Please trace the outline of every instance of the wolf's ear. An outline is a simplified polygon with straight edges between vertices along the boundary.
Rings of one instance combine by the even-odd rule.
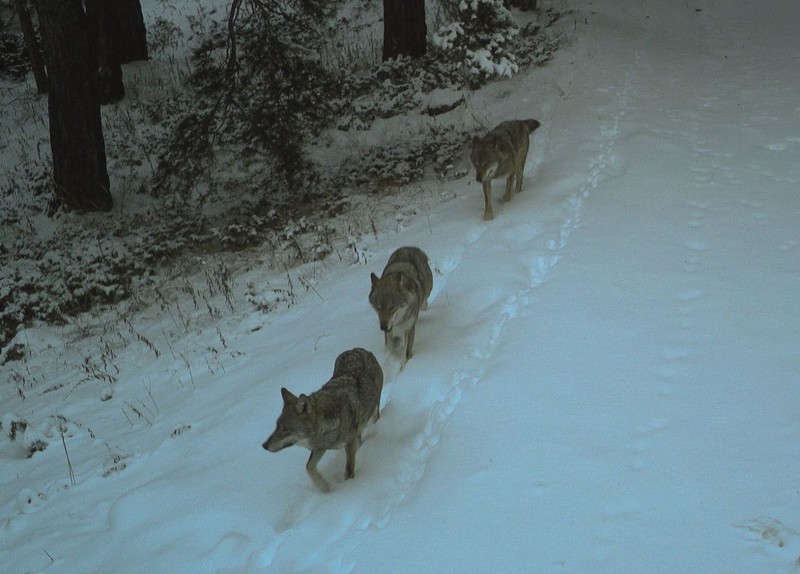
[[[302,394],[297,398],[297,401],[295,405],[295,409],[298,414],[304,414],[309,412],[311,408],[310,400],[306,395]]]
[[[284,404],[289,405],[293,404],[293,403],[297,402],[298,398],[294,395],[286,388],[281,388],[281,392],[283,400],[284,400]]]
[[[377,285],[379,281],[379,278],[373,273],[372,272],[370,276],[371,280],[371,286],[373,290]]]

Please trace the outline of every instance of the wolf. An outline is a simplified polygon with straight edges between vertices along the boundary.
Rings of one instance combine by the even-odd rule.
[[[296,396],[283,387],[281,392],[284,403],[282,411],[277,420],[275,430],[263,444],[263,448],[271,452],[276,452],[293,445],[303,446],[311,451],[306,470],[316,487],[325,492],[330,491],[330,485],[316,467],[327,450],[344,448],[346,453],[345,479],[354,478],[356,452],[362,442],[362,432],[367,425],[378,420],[381,395],[383,384],[383,372],[374,354],[362,348],[354,348],[339,355],[336,360],[332,377],[317,391],[309,395]]]
[[[412,356],[416,325],[420,310],[427,309],[427,301],[433,287],[433,277],[426,254],[418,247],[401,247],[392,254],[380,278],[371,272],[371,288],[369,296],[369,302],[378,314],[380,328],[385,334],[385,344],[395,356],[401,358],[403,366]]]
[[[491,196],[491,179],[507,177],[504,199],[507,202],[511,200],[512,188],[516,187],[516,194],[521,191],[523,172],[529,148],[529,135],[541,125],[536,119],[505,121],[486,134],[483,138],[475,137],[472,142],[470,159],[476,170],[476,180],[482,184],[485,203],[484,220],[493,220]]]

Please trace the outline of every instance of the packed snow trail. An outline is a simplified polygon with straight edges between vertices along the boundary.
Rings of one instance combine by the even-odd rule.
[[[569,175],[540,173],[541,162],[552,153],[551,127],[537,130],[527,168],[524,191],[498,209],[498,221],[486,224],[475,215],[473,201],[459,201],[460,205],[428,216],[428,220],[391,241],[419,245],[428,250],[437,273],[430,310],[422,315],[417,334],[417,353],[407,367],[387,384],[388,407],[375,431],[382,445],[365,444],[363,456],[370,456],[383,479],[370,478],[376,492],[381,493],[376,502],[371,494],[368,504],[354,502],[359,511],[344,512],[352,522],[351,528],[336,528],[331,536],[329,523],[306,526],[294,522],[299,507],[304,521],[314,516],[313,505],[329,505],[328,501],[299,503],[292,512],[292,526],[302,526],[291,532],[281,522],[281,545],[271,547],[264,556],[265,564],[277,570],[348,572],[357,567],[362,531],[387,528],[392,514],[424,482],[427,466],[434,463],[445,427],[466,393],[484,381],[509,323],[530,306],[533,290],[542,287],[581,221],[585,203],[600,184],[617,174],[615,147],[631,87],[630,72],[626,66],[619,89],[602,109],[603,120],[587,124],[589,156],[558,166],[569,169]],[[513,113],[514,117],[537,117],[545,127],[557,124],[556,113],[564,96],[554,84],[542,93],[542,102],[523,101]],[[341,551],[314,553],[297,567],[297,552],[280,547],[304,548],[320,540]],[[349,503],[338,500],[329,504],[347,508]],[[475,183],[469,185],[472,195],[481,190]],[[325,515],[339,512],[323,511]]]
[[[796,518],[800,505],[792,475],[799,465],[763,455],[758,446],[778,439],[792,458],[799,454],[789,429],[797,429],[798,378],[773,363],[798,365],[798,304],[797,187],[800,167],[775,160],[774,153],[798,152],[797,79],[785,78],[795,56],[782,43],[799,17],[788,3],[769,15],[759,8],[711,3],[694,8],[655,2],[617,3],[591,14],[575,49],[590,51],[583,66],[564,77],[549,78],[567,94],[541,123],[548,126],[543,157],[526,187],[529,203],[505,205],[450,278],[481,276],[467,264],[484,265],[495,294],[496,317],[479,325],[491,331],[485,345],[476,345],[466,397],[458,386],[442,401],[449,418],[426,465],[451,482],[420,479],[414,498],[398,509],[393,526],[345,539],[342,571],[370,572],[401,563],[400,571],[505,571],[656,572],[790,572],[800,552]],[[497,261],[520,263],[519,252],[530,256],[530,283]],[[541,232],[526,241],[518,228],[534,224]],[[456,531],[460,544],[442,543],[443,532]],[[768,429],[774,416],[784,430],[775,438]],[[547,85],[547,73],[535,71],[535,86]],[[777,33],[766,44],[763,30]],[[562,215],[547,211],[557,202]],[[768,138],[785,129],[786,138]],[[776,261],[784,270],[773,276]]]

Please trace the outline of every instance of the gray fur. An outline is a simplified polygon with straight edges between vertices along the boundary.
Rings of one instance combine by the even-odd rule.
[[[262,446],[270,452],[276,452],[293,445],[303,446],[311,451],[306,469],[315,485],[323,491],[329,491],[330,485],[317,469],[317,464],[327,450],[346,448],[346,479],[354,477],[356,452],[362,441],[362,432],[369,423],[378,420],[380,401],[383,383],[383,372],[374,355],[365,349],[356,348],[339,354],[336,360],[333,375],[319,390],[311,394],[295,396],[285,388],[281,389],[284,405],[276,424],[276,429]]]
[[[476,180],[481,183],[485,201],[484,220],[493,220],[493,211],[491,197],[491,179],[507,177],[504,201],[511,201],[512,189],[517,193],[521,191],[524,169],[529,147],[529,135],[541,125],[536,119],[505,121],[481,138],[473,138],[470,158],[476,170]]]
[[[380,278],[373,273],[371,279],[370,303],[378,315],[380,328],[385,334],[385,343],[394,355],[402,358],[404,364],[412,356],[416,325],[420,310],[426,309],[433,284],[433,277],[426,254],[418,247],[401,247],[392,254]]]

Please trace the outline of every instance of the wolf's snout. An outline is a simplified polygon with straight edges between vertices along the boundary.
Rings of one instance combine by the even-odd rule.
[[[274,440],[274,436],[270,436],[262,445],[263,449],[264,449],[270,452],[276,452],[282,448],[280,441]]]
[[[385,332],[388,331],[388,324],[386,323],[381,322],[380,325],[380,327],[381,331]]]

